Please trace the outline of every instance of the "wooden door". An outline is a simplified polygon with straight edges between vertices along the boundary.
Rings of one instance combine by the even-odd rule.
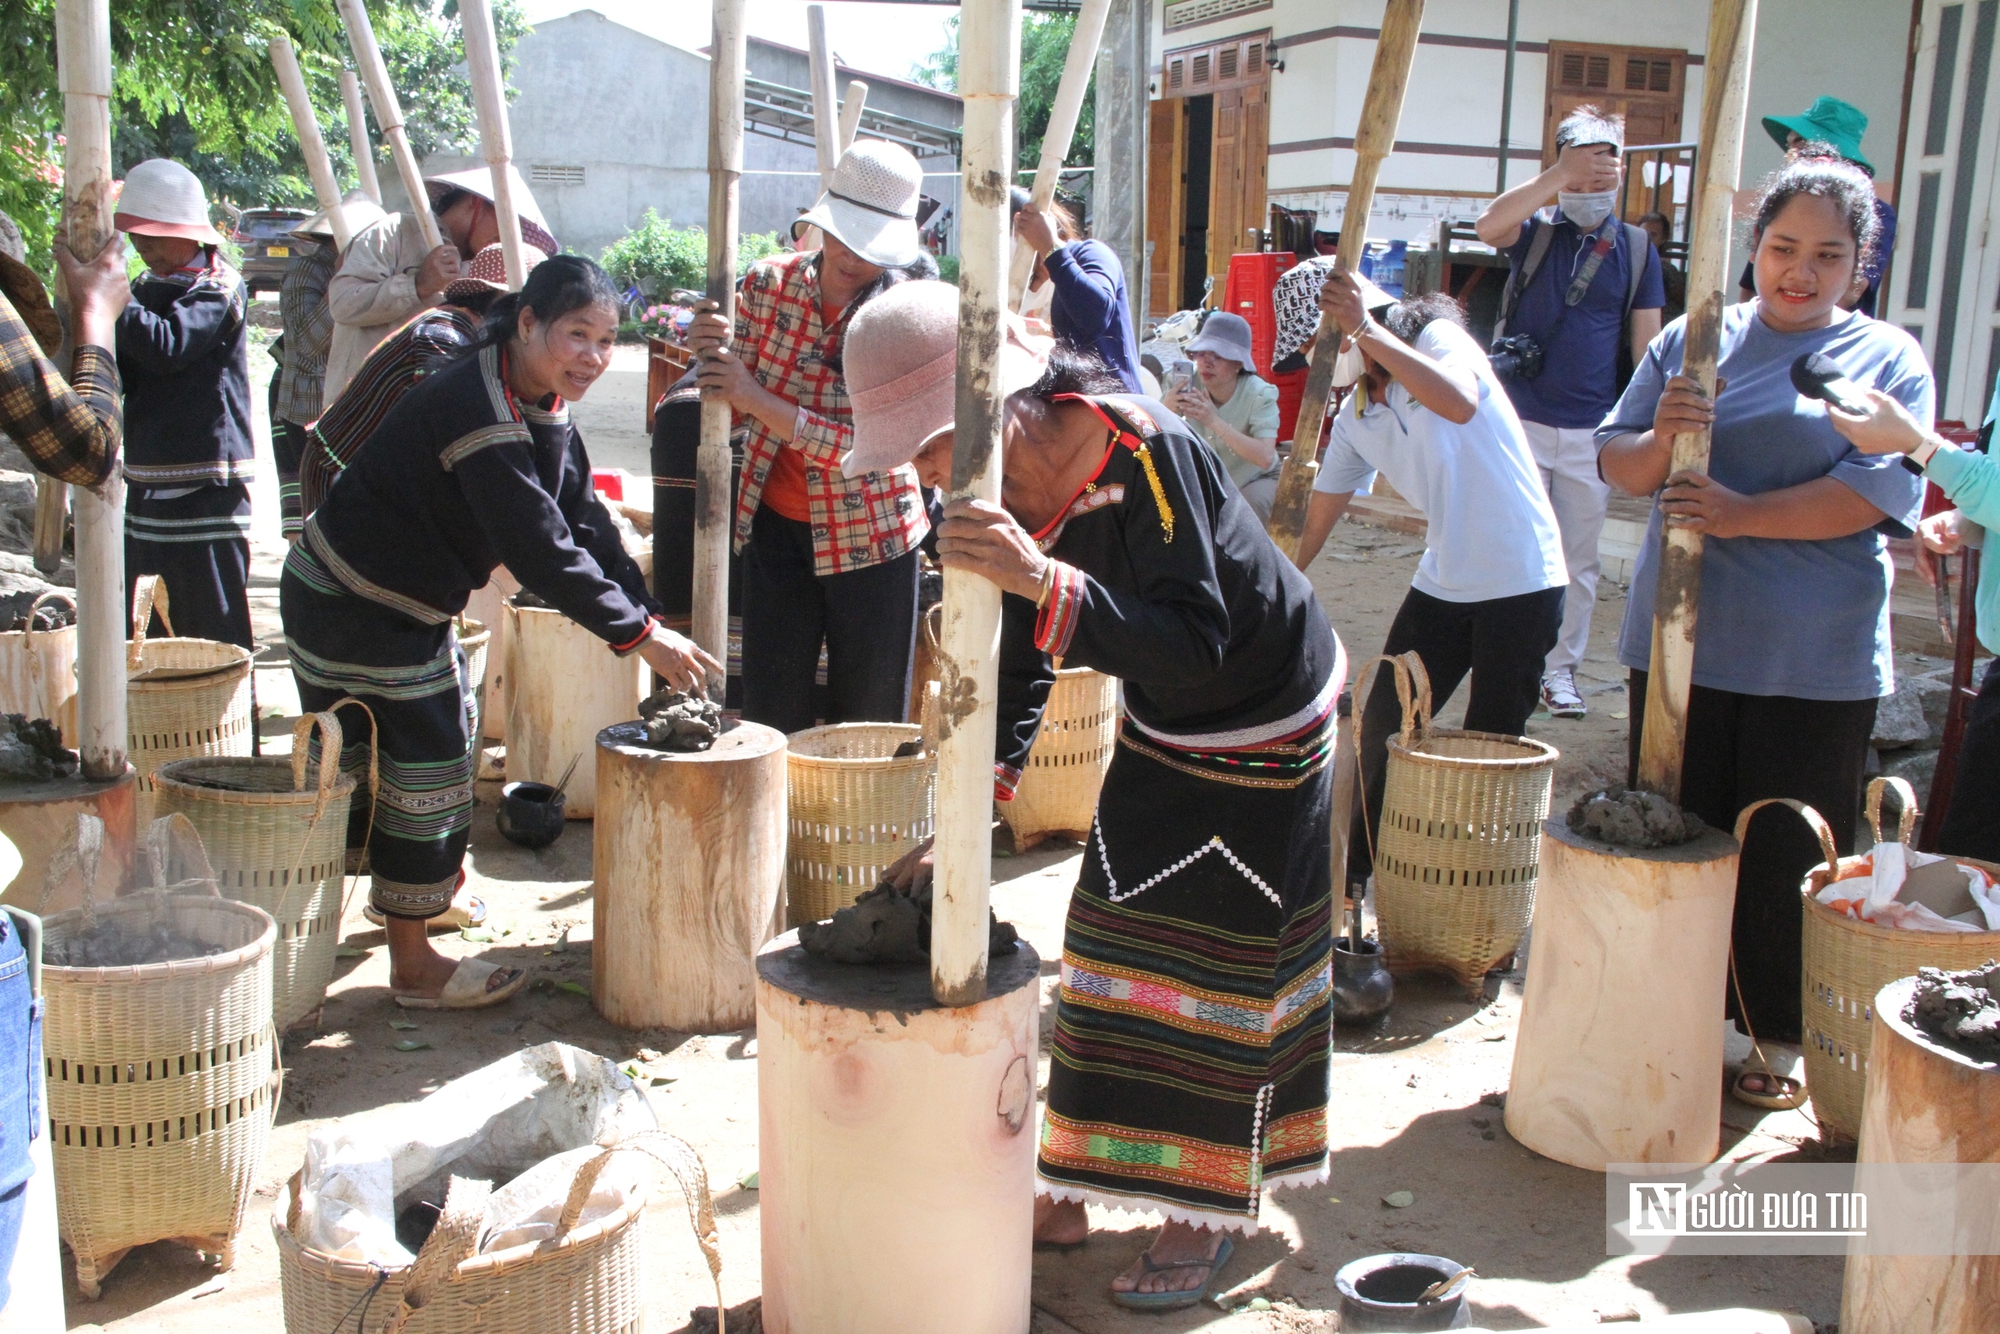
[[[1591,105],[1604,114],[1624,117],[1627,149],[1681,142],[1686,53],[1674,50],[1551,42],[1548,63],[1548,89],[1545,109],[1544,166],[1552,165],[1556,158],[1555,133],[1562,120],[1578,106]],[[1634,182],[1626,197],[1627,221],[1633,221],[1655,207],[1654,192]]]
[[[1176,97],[1152,101],[1150,105],[1146,201],[1146,236],[1151,249],[1146,287],[1147,312],[1154,316],[1164,316],[1178,309],[1178,286],[1183,264],[1183,244],[1186,99]]]
[[[1255,249],[1249,230],[1264,224],[1266,211],[1269,122],[1268,83],[1260,82],[1214,94],[1214,111],[1208,268],[1219,287],[1226,278],[1231,255]]]

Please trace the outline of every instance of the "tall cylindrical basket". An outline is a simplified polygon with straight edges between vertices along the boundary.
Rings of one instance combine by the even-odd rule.
[[[76,624],[72,623],[47,630],[28,629],[0,632],[0,713],[19,713],[31,719],[45,718],[60,730],[65,746],[77,746]],[[27,622],[32,628],[34,615],[45,604],[56,600],[67,604],[73,613],[75,600],[66,590],[52,589],[36,597],[28,609]]]
[[[807,729],[788,737],[787,776],[789,838],[787,856],[787,921],[792,925],[823,920],[877,884],[886,869],[933,832],[935,812],[935,756],[922,752],[898,758],[894,753],[909,742],[922,743],[923,729],[915,724],[849,723]]]
[[[1082,842],[1088,837],[1102,783],[1115,750],[1119,710],[1117,680],[1085,667],[1058,670],[1037,734],[1012,799],[1000,805],[1001,816],[1012,833],[1017,851],[1028,851],[1052,836]]]
[[[195,638],[148,639],[145,632],[155,609],[172,635],[165,592],[156,575],[140,576],[135,592],[133,640],[128,644],[128,749],[138,780],[138,824],[144,829],[153,817],[154,773],[162,764],[192,756],[251,755],[253,739],[253,694],[251,654],[240,646]]]

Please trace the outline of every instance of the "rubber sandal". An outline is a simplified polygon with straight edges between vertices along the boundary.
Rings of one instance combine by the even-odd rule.
[[[1802,1081],[1791,1077],[1777,1074],[1762,1063],[1752,1063],[1739,1070],[1730,1082],[1729,1094],[1739,1102],[1766,1110],[1794,1110],[1803,1105],[1807,1097]],[[1765,1090],[1751,1089],[1747,1084],[1753,1080],[1765,1080]]]
[[[1233,1242],[1227,1234],[1223,1234],[1213,1256],[1205,1260],[1192,1260],[1161,1263],[1151,1259],[1150,1250],[1141,1254],[1141,1263],[1147,1273],[1158,1273],[1187,1268],[1205,1268],[1209,1271],[1207,1279],[1199,1288],[1175,1292],[1160,1292],[1152,1293],[1111,1291],[1112,1301],[1129,1309],[1152,1312],[1165,1312],[1193,1307],[1207,1295],[1217,1276],[1233,1254]]]
[[[397,994],[393,997],[397,1005],[407,1009],[431,1009],[465,1010],[484,1008],[501,1003],[518,993],[528,982],[526,969],[507,968],[477,959],[465,959],[458,963],[440,995],[432,997]],[[500,986],[489,989],[489,982],[495,975],[509,971],[515,975]]]
[[[488,917],[488,910],[482,899],[474,895],[467,895],[468,908],[462,908],[456,899],[443,914],[426,920],[427,932],[435,933],[477,928],[484,925]],[[385,918],[370,904],[364,908],[364,918],[376,928],[385,928]]]

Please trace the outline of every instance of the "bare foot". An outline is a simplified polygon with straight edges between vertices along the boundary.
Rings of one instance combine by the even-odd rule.
[[[392,992],[399,995],[434,998],[440,995],[458,963],[438,952],[430,945],[424,921],[388,917],[385,924],[390,956]]]
[[[1170,1221],[1162,1229],[1146,1253],[1158,1267],[1186,1261],[1214,1261],[1222,1239],[1221,1232]],[[1198,1290],[1206,1286],[1212,1276],[1212,1263],[1155,1270],[1148,1270],[1143,1256],[1126,1271],[1112,1280],[1111,1288],[1116,1292],[1176,1292]]]
[[[1038,1195],[1035,1200],[1034,1229],[1033,1237],[1036,1243],[1063,1246],[1080,1244],[1088,1238],[1088,1223],[1084,1204],[1080,1201],[1058,1202],[1049,1197]]]

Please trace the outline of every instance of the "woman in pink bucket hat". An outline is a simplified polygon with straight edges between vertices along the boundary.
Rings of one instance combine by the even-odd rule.
[[[1282,557],[1206,445],[1155,401],[1117,392],[1118,381],[1094,355],[1041,342],[1010,316],[999,371],[1006,392],[1001,506],[962,500],[947,506],[937,546],[944,565],[984,577],[1004,591],[995,795],[1006,801],[1035,735],[1057,659],[1121,678],[1127,707],[1068,914],[1050,1084],[1038,1159],[1037,1245],[1071,1250],[1087,1241],[1086,1203],[1165,1213],[1169,1221],[1141,1259],[1111,1282],[1114,1302],[1147,1311],[1193,1306],[1229,1260],[1232,1233],[1255,1231],[1263,1190],[1325,1181],[1333,903],[1328,845],[1335,702],[1347,676],[1342,650],[1304,577]],[[852,472],[913,464],[922,485],[949,486],[954,448],[958,292],[943,283],[915,282],[883,294],[853,321],[845,371],[856,422]],[[891,871],[904,887],[929,876],[927,846]]]

